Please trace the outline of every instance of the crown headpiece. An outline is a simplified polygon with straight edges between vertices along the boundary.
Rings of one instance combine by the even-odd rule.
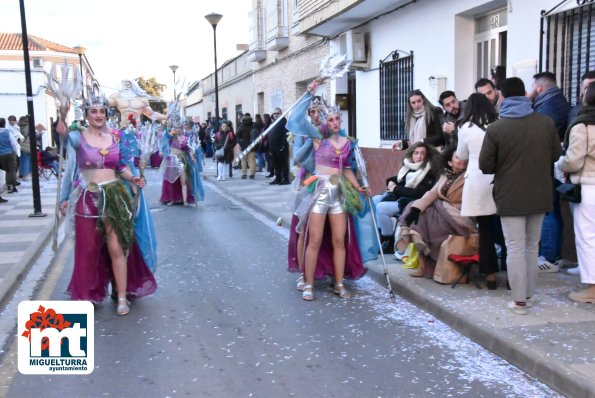
[[[329,105],[323,95],[322,96],[314,98],[311,102],[309,109],[319,109],[320,114],[321,116],[321,120],[326,121],[327,115],[334,113],[340,113],[340,108],[335,105]]]
[[[99,107],[103,107],[107,109],[109,108],[108,101],[104,94],[100,92],[97,93],[93,92],[83,101],[83,104],[82,109],[85,111],[90,108],[94,106]]]
[[[182,118],[180,110],[180,102],[176,99],[171,101],[168,107],[167,118],[170,128],[177,129],[181,127]]]
[[[317,96],[315,96],[311,101],[309,107],[309,109],[323,109],[324,107],[324,105],[321,99],[321,97]]]

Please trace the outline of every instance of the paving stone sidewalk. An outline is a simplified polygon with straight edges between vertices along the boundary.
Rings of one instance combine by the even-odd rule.
[[[47,180],[41,176],[40,186],[41,210],[45,217],[30,217],[34,212],[32,185],[31,181],[21,181],[21,185],[17,187],[18,192],[9,194],[5,191],[0,194],[9,202],[0,203],[0,303],[6,298],[20,278],[28,269],[51,238],[54,222],[57,180],[53,177]]]

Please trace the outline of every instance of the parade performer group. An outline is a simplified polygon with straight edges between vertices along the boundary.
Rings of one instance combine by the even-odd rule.
[[[313,289],[314,280],[329,275],[335,276],[334,292],[342,298],[350,298],[351,294],[345,287],[343,281],[344,277],[355,279],[364,275],[366,271],[363,265],[362,248],[366,253],[368,247],[374,246],[373,241],[374,236],[370,233],[365,236],[355,233],[359,228],[354,220],[361,219],[361,213],[366,208],[361,195],[370,195],[369,187],[361,186],[356,177],[354,155],[354,148],[357,144],[351,139],[341,127],[340,111],[335,107],[327,107],[323,110],[310,105],[321,80],[316,78],[308,87],[308,91],[300,100],[288,120],[287,129],[297,136],[305,136],[304,147],[296,150],[299,159],[298,163],[309,164],[308,153],[312,146],[314,161],[314,175],[303,181],[304,189],[310,194],[299,193],[301,199],[295,210],[294,224],[291,231],[288,269],[293,272],[302,272],[302,263],[305,282],[298,281],[298,287],[302,292],[302,299],[309,301],[314,300]],[[305,118],[308,109],[315,109],[322,112],[322,122],[317,128]],[[304,239],[298,250],[298,243],[302,234]],[[376,232],[368,228],[363,231]]]
[[[142,193],[145,182],[137,173],[130,155],[122,144],[123,133],[107,128],[108,102],[104,96],[92,94],[84,103],[84,114],[89,126],[80,132],[77,128],[68,132],[63,122],[59,124],[57,130],[68,138],[68,163],[61,193],[61,210],[64,215],[67,211],[74,223],[75,241],[74,268],[68,290],[73,300],[87,300],[97,303],[102,302],[107,295],[109,282],[112,282],[112,297],[117,300],[116,314],[127,315],[130,309],[130,299],[152,294],[158,287],[153,273],[156,265],[156,244],[152,221]]]

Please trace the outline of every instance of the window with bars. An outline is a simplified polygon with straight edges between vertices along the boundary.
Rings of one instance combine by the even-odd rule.
[[[580,89],[581,77],[584,73],[595,69],[595,58],[590,50],[591,41],[595,30],[595,20],[593,14],[593,4],[588,4],[580,7],[551,15],[547,12],[542,18],[542,45],[540,49],[540,66],[542,70],[549,71],[556,75],[559,86],[570,102],[574,105],[578,100]]]
[[[413,89],[413,51],[406,56],[399,56],[398,49],[390,54],[385,60],[381,61],[379,69],[380,77],[380,128],[381,140],[397,140],[406,138],[405,123],[405,117],[407,110],[408,93]]]

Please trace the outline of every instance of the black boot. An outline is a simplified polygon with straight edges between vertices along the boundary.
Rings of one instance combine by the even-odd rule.
[[[393,254],[394,252],[394,236],[382,236],[381,238],[382,250],[384,254]]]

